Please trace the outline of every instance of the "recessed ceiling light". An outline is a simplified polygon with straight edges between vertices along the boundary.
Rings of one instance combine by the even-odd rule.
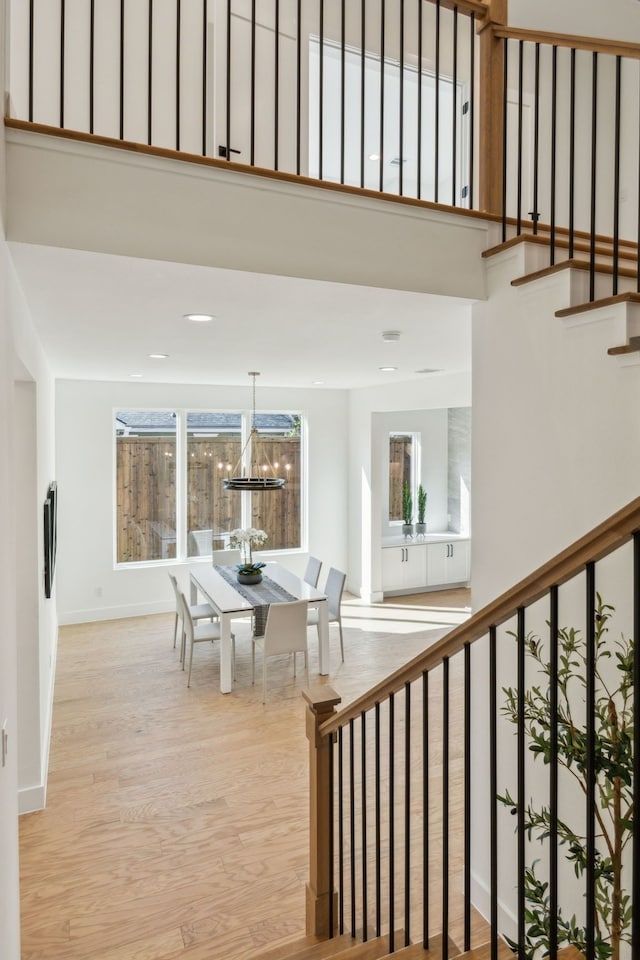
[[[139,373],[133,373],[128,376],[131,378],[142,378],[143,375]]]
[[[201,313],[189,313],[184,315],[184,319],[191,320],[189,321],[204,323],[212,321],[216,319],[214,315]]]
[[[393,366],[382,366],[378,369],[382,372],[393,372],[397,370],[397,367]]]
[[[151,353],[150,355],[149,353],[149,358],[156,359],[166,359],[170,356],[168,354],[160,353]]]
[[[381,156],[375,153],[374,153],[370,155],[369,155],[368,159],[372,161],[379,161],[380,157]]]
[[[416,370],[415,372],[419,374],[429,374],[437,372],[441,372],[441,369],[437,368],[424,368],[422,369]]]
[[[324,385],[325,381],[323,380],[314,380],[313,382],[312,380],[312,385]]]
[[[384,342],[397,343],[400,339],[400,331],[394,330],[390,330],[382,332],[382,338]]]

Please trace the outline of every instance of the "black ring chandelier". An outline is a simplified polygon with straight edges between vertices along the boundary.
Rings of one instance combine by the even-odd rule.
[[[271,470],[272,476],[260,475],[257,460],[254,464],[255,468],[255,475],[246,476],[242,475],[229,477],[224,480],[224,488],[230,490],[259,491],[281,489],[285,484],[285,478],[276,477],[274,468],[267,454],[266,459]],[[253,378],[253,399],[252,422],[250,434],[241,452],[239,460],[234,469],[236,470],[241,466],[246,449],[250,443],[253,457],[257,445],[253,442],[258,436],[258,431],[256,425],[256,403],[255,399],[256,379],[260,372],[249,372],[249,376]]]

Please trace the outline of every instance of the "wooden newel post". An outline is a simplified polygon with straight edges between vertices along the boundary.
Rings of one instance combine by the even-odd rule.
[[[309,879],[306,888],[306,934],[329,938],[330,934],[330,899],[333,894],[329,869],[330,803],[330,750],[329,737],[321,737],[318,728],[336,712],[335,708],[342,700],[330,686],[322,686],[312,690],[303,691],[303,695],[308,704],[306,712],[306,732],[309,743],[309,836],[310,840]]]
[[[504,123],[504,42],[495,36],[494,27],[505,25],[507,21],[507,0],[489,0],[487,18],[479,25],[480,43],[480,69],[479,168],[479,210],[496,214],[502,214],[503,127]]]

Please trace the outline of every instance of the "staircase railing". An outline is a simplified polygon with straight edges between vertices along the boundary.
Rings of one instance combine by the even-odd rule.
[[[307,697],[311,765],[311,863],[307,897],[307,931],[323,936],[346,932],[360,940],[387,935],[391,952],[417,940],[427,946],[439,937],[443,957],[490,942],[493,960],[504,937],[523,957],[552,956],[571,943],[588,959],[631,956],[627,942],[640,945],[640,911],[636,908],[640,879],[640,838],[633,831],[633,796],[640,777],[638,714],[633,712],[633,688],[640,683],[640,663],[632,654],[640,626],[640,497],[338,713],[339,696],[322,686]]]
[[[640,215],[638,115],[640,83],[640,45],[515,29],[493,24],[490,30],[497,46],[493,67],[502,71],[502,92],[495,95],[494,110],[506,119],[502,132],[502,240],[525,232],[548,240],[549,267],[562,260],[578,258],[589,263],[589,301],[640,290],[638,263]]]
[[[16,14],[12,46],[11,115],[14,119],[242,164],[257,168],[465,208],[477,207],[475,156],[478,124],[476,69],[477,28],[488,8],[481,0],[293,0],[148,0],[111,3],[32,0]]]

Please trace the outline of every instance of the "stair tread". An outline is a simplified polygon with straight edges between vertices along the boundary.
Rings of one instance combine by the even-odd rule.
[[[608,297],[560,309],[555,312],[555,316],[559,318],[567,317],[579,313],[606,307],[625,302],[634,303],[640,303],[640,293],[636,292],[627,292]]]
[[[345,934],[331,939],[320,938],[316,936],[306,936],[274,948],[267,948],[261,952],[257,951],[253,955],[253,960],[305,960],[324,960],[324,958],[335,957],[353,945],[355,940],[349,935]]]
[[[487,249],[482,254],[482,258],[490,258],[503,251],[525,243],[530,243],[546,247],[550,247],[550,237],[539,234],[522,233]],[[636,262],[637,258],[637,248],[633,245],[626,245],[618,249],[618,255],[620,259]],[[595,248],[596,256],[613,257],[613,240],[606,242],[597,242]],[[590,253],[590,244],[583,240],[575,240],[573,249],[585,253]],[[569,250],[569,238],[557,237],[555,241],[555,247],[562,250]]]
[[[585,260],[574,259],[564,260],[552,265],[517,278],[511,281],[511,286],[518,286],[527,284],[562,271],[568,269],[573,269],[587,271],[590,269],[590,263]],[[612,266],[596,262],[595,267],[595,272],[601,274],[612,275],[613,271]],[[637,279],[637,270],[633,270],[626,268],[618,268],[618,277],[627,277],[631,279]]]

